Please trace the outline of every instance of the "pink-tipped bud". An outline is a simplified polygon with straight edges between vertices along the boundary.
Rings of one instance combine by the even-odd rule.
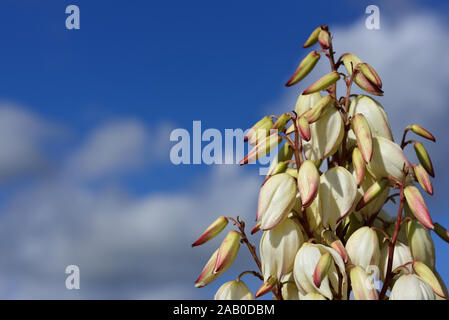
[[[315,51],[312,51],[302,60],[294,74],[291,77],[286,84],[287,87],[291,86],[295,84],[305,78],[313,69],[319,60],[320,58],[320,54]]]
[[[412,264],[414,272],[422,279],[431,287],[434,292],[434,293],[443,298],[447,298],[444,293],[444,291],[440,284],[438,279],[429,267],[422,262],[418,261],[416,261]]]
[[[355,134],[357,141],[358,148],[359,148],[366,163],[370,162],[372,158],[373,150],[372,134],[368,123],[365,118],[362,114],[358,113],[352,118],[351,122],[352,128]]]
[[[290,120],[291,117],[290,116],[288,113],[285,113],[281,115],[274,124],[272,128],[272,129],[276,129],[281,132],[284,131],[286,123]]]
[[[325,242],[337,252],[343,260],[345,264],[346,263],[348,262],[348,254],[341,240],[337,237],[330,231],[329,230],[325,230],[324,232],[323,230],[322,236]]]
[[[358,67],[362,74],[371,82],[379,88],[382,88],[382,82],[376,71],[368,64],[366,63],[360,63]]]
[[[414,148],[417,156],[420,162],[423,166],[430,176],[434,177],[434,171],[431,159],[425,148],[422,143],[418,142],[414,143]]]
[[[202,271],[195,283],[195,287],[199,288],[207,285],[215,280],[221,274],[215,274],[213,273],[214,267],[215,266],[218,254],[218,249],[217,249],[208,261]]]
[[[433,229],[436,234],[444,241],[449,243],[449,231],[438,223],[435,223],[434,225],[434,229]]]
[[[308,121],[305,116],[302,116],[298,118],[297,123],[298,131],[300,138],[306,141],[309,141],[311,137],[310,125]]]
[[[358,72],[355,76],[354,78],[354,82],[362,89],[374,95],[378,96],[382,96],[383,94],[383,90],[367,79],[362,73]]]
[[[321,285],[322,280],[326,277],[331,266],[333,261],[331,254],[329,252],[325,252],[320,258],[315,268],[313,275],[313,281],[315,285],[318,289]]]
[[[228,233],[228,234],[223,241],[219,248],[216,262],[213,271],[214,274],[222,272],[229,268],[232,264],[236,257],[240,247],[240,235],[237,231],[233,230]]]
[[[321,91],[326,89],[337,82],[340,78],[340,74],[338,72],[334,71],[324,76],[317,81],[306,89],[306,90],[301,94],[306,95]]]
[[[318,38],[321,30],[322,30],[321,26],[319,26],[312,32],[306,42],[304,43],[303,48],[307,48],[317,43],[318,42]]]
[[[305,160],[301,166],[298,172],[298,177],[297,181],[298,185],[298,190],[300,194],[301,200],[303,207],[309,206],[313,201],[317,195],[320,182],[320,176],[318,171],[314,163],[310,160]]]
[[[351,76],[353,72],[360,63],[362,63],[362,61],[355,55],[351,53],[346,53],[342,55],[342,60],[345,67],[347,71],[349,76]]]
[[[260,297],[272,291],[275,287],[277,283],[277,281],[274,277],[270,277],[267,281],[262,284],[262,285],[258,290],[255,295],[256,298]]]
[[[429,176],[427,172],[422,165],[419,164],[414,166],[414,173],[418,181],[421,186],[428,194],[433,195],[433,187]]]
[[[323,49],[329,49],[330,47],[331,40],[329,32],[325,31],[327,30],[322,30],[319,32],[318,39],[318,40],[320,44]]]
[[[411,131],[418,135],[434,142],[436,142],[436,140],[434,136],[427,130],[421,126],[417,124],[411,124],[413,125],[409,125],[406,129]]]
[[[226,227],[228,223],[228,219],[225,217],[221,216],[215,220],[204,232],[192,245],[192,247],[194,247],[203,244],[217,236]]]
[[[313,123],[320,119],[321,115],[325,114],[325,111],[328,106],[331,106],[332,98],[330,95],[327,95],[322,98],[310,109],[303,114],[303,115],[311,125]]]
[[[260,231],[261,222],[259,221],[253,228],[250,233],[252,234],[250,235],[252,235],[258,232],[259,231]]]
[[[355,147],[352,154],[352,161],[356,177],[356,182],[358,187],[362,184],[365,174],[365,163],[363,159],[362,154],[359,149]]]
[[[269,131],[271,128],[273,124],[271,118],[267,116],[265,116],[255,124],[254,123],[253,127],[248,130],[244,137],[244,140],[245,142],[249,140],[255,139],[255,136],[258,130],[262,128],[268,127],[267,130]],[[271,122],[271,125],[268,124]]]
[[[386,188],[388,184],[388,180],[386,179],[379,179],[381,180],[377,181],[372,185],[366,191],[362,197],[359,201],[356,207],[356,211],[359,211],[372,201]]]
[[[422,196],[418,189],[414,186],[409,186],[405,187],[404,192],[405,197],[408,205],[413,214],[418,220],[424,226],[429,229],[434,229],[434,224],[430,216],[429,212]]]
[[[282,138],[282,137],[279,136],[277,132],[275,132],[259,141],[259,143],[255,146],[251,150],[239,163],[239,165],[244,165],[253,162],[269,153],[272,150],[281,142]]]

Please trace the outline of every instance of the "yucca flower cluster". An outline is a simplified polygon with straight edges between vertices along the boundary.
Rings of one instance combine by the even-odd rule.
[[[418,185],[426,193],[434,195],[430,177],[434,177],[434,169],[430,157],[422,143],[406,137],[411,134],[435,142],[433,135],[421,126],[413,124],[406,127],[400,145],[394,141],[386,112],[379,102],[367,95],[350,94],[354,84],[370,95],[383,96],[382,81],[372,66],[350,53],[343,54],[336,60],[331,35],[327,26],[320,26],[314,30],[303,47],[307,48],[319,43],[320,49],[310,52],[302,61],[286,85],[291,87],[302,80],[311,72],[322,56],[327,56],[332,71],[308,87],[299,97],[294,111],[278,116],[265,116],[246,133],[245,141],[254,146],[239,164],[252,163],[277,148],[278,153],[260,190],[256,224],[250,233],[263,232],[259,248],[260,257],[245,233],[245,223],[238,218],[219,217],[192,246],[199,245],[217,236],[231,221],[237,229],[229,232],[220,246],[208,261],[196,282],[197,287],[206,286],[220,276],[233,263],[242,243],[249,248],[258,270],[242,272],[235,280],[222,284],[214,299],[254,299],[271,292],[275,299],[318,300],[334,299],[379,300],[417,299],[421,300],[447,299],[448,293],[444,283],[435,268],[435,249],[430,231],[449,242],[449,232],[431,218]],[[241,278],[246,274],[252,274],[262,281],[260,288],[253,294]],[[407,158],[402,150],[412,144],[418,158],[415,164]],[[345,96],[337,96],[337,81],[343,81],[346,86]],[[384,207],[390,201],[398,206],[397,212],[385,212]]]

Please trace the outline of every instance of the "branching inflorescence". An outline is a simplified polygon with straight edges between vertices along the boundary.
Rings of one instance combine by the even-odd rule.
[[[387,116],[379,102],[369,96],[350,94],[354,84],[371,95],[383,96],[381,79],[373,68],[353,54],[347,53],[336,59],[328,26],[321,26],[314,30],[303,47],[307,48],[319,43],[322,49],[309,52],[285,86],[292,86],[305,78],[313,69],[323,55],[329,59],[331,72],[308,87],[299,97],[294,111],[278,116],[265,116],[248,131],[244,140],[255,147],[240,161],[241,165],[253,162],[277,148],[278,153],[260,190],[258,203],[257,222],[250,234],[261,231],[260,260],[255,247],[251,244],[245,231],[245,223],[238,218],[219,217],[192,246],[199,245],[217,236],[231,220],[236,230],[231,230],[207,263],[196,282],[197,287],[205,286],[219,277],[233,263],[242,243],[248,248],[258,269],[241,272],[237,279],[223,284],[215,295],[215,299],[253,299],[271,292],[276,299],[317,300],[333,299],[338,300],[353,298],[358,300],[447,299],[448,295],[445,285],[435,268],[435,250],[430,230],[449,243],[449,232],[432,219],[416,183],[428,194],[434,195],[430,176],[434,177],[433,165],[423,143],[406,139],[409,132],[435,142],[433,134],[417,124],[406,126],[400,145],[394,142]],[[260,279],[263,283],[254,295],[240,278],[248,273]],[[402,149],[413,143],[419,164],[413,163],[406,158]],[[399,206],[395,216],[388,214],[383,208],[390,199]],[[341,79],[347,87],[342,97],[337,96],[337,83]],[[339,72],[343,66],[347,73]]]

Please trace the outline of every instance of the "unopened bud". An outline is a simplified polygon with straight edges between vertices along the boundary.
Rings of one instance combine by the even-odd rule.
[[[419,261],[415,261],[413,264],[413,269],[417,275],[423,279],[432,289],[434,293],[443,298],[446,298],[444,292],[444,291],[435,275],[429,267],[423,263]]]
[[[266,280],[258,290],[256,293],[255,297],[257,298],[266,294],[273,290],[273,289],[276,285],[278,281],[274,278],[272,277]]]
[[[363,159],[362,155],[360,151],[357,147],[355,147],[352,154],[352,161],[356,177],[356,182],[358,187],[362,184],[365,174],[365,163]]]
[[[367,79],[362,73],[358,72],[354,78],[354,82],[362,89],[374,95],[381,96],[383,95],[383,90]]]
[[[350,271],[350,278],[354,296],[354,300],[379,300],[378,293],[374,285],[373,280],[366,272],[363,268],[359,266],[354,266]]]
[[[205,231],[192,245],[192,247],[194,247],[203,244],[217,236],[226,227],[228,223],[228,219],[225,217],[221,216],[215,220]]]
[[[356,207],[356,211],[360,210],[372,201],[386,188],[388,184],[388,180],[386,179],[382,179],[378,181],[377,181],[370,187],[367,190],[359,201]]]
[[[313,107],[303,114],[310,124],[315,122],[318,121],[323,114],[327,107],[331,105],[332,99],[331,95],[326,95],[317,102]]]
[[[414,186],[410,185],[410,186],[405,187],[404,192],[405,197],[408,205],[413,214],[421,223],[421,224],[427,228],[432,229],[434,228],[434,225],[426,205],[422,196],[418,189]]]
[[[433,231],[443,240],[449,243],[449,231],[442,226],[438,223],[435,223]]]
[[[234,261],[236,257],[240,247],[240,235],[237,231],[233,230],[228,233],[228,234],[223,241],[219,248],[216,262],[214,268],[213,273],[218,273],[224,271],[230,267]]]
[[[253,295],[245,283],[241,280],[234,280],[225,283],[219,288],[215,295],[214,300],[253,300],[255,299]]]
[[[417,156],[420,162],[428,173],[433,177],[434,177],[434,171],[432,163],[430,157],[425,148],[419,141],[414,144],[414,148]]]
[[[421,186],[428,194],[433,195],[434,191],[433,192],[433,187],[429,176],[427,172],[421,164],[417,164],[419,165],[414,166],[414,172],[416,177],[418,181]]]
[[[342,55],[342,60],[345,67],[350,77],[352,75],[353,71],[359,63],[362,63],[362,61],[355,55],[351,53],[346,53]]]
[[[317,194],[320,181],[320,176],[318,171],[316,167],[312,161],[306,159],[301,166],[298,172],[298,189],[300,194],[301,200],[303,207],[309,206],[315,198]]]
[[[303,95],[306,95],[321,91],[326,89],[330,86],[337,82],[340,78],[340,74],[338,72],[334,71],[324,76],[317,81],[306,89],[303,93]]]
[[[297,123],[299,133],[298,131],[298,133],[301,139],[306,140],[304,141],[309,141],[311,137],[310,125],[308,121],[305,116],[302,116],[298,118]]]
[[[260,190],[258,204],[257,220],[262,222],[260,228],[263,230],[268,230],[275,227],[285,219],[293,207],[295,203],[297,191],[296,183],[295,179],[286,173],[280,173],[269,178]]]
[[[291,86],[295,84],[305,78],[313,69],[319,60],[320,58],[320,54],[315,51],[312,51],[302,60],[294,74],[291,77],[286,84],[287,87]]]
[[[410,130],[416,134],[418,135],[434,142],[436,141],[435,137],[427,130],[421,126],[417,124],[414,124],[407,126],[406,130]]]
[[[273,125],[272,119],[267,116],[265,116],[260,120],[250,129],[249,129],[244,138],[244,142],[249,141],[252,145],[257,141],[258,131],[262,132],[266,132],[265,136],[266,136]]]
[[[331,266],[333,262],[332,256],[331,256],[329,252],[327,252],[321,256],[315,268],[315,270],[313,274],[313,279],[315,286],[320,287],[321,285],[322,280],[326,277]]]
[[[320,33],[321,29],[321,26],[319,26],[312,32],[306,42],[304,43],[303,48],[306,48],[311,46],[317,43],[318,41],[318,37]]]
[[[371,82],[379,88],[382,88],[382,82],[376,71],[368,64],[366,63],[360,63],[358,67],[362,74]]]
[[[260,140],[258,144],[252,148],[250,152],[239,162],[239,165],[242,165],[247,164],[253,162],[262,157],[266,155],[280,143],[282,139],[277,133],[274,133]]]
[[[281,115],[274,124],[272,128],[272,129],[276,129],[281,132],[284,131],[286,123],[290,120],[290,115],[287,113],[285,113]]]
[[[329,49],[330,47],[330,43],[331,41],[329,33],[325,30],[321,30],[318,37],[318,40],[320,44],[323,49]]]
[[[411,271],[411,266],[408,264],[413,261],[410,248],[405,244],[399,241],[396,241],[394,249],[392,264],[392,272],[398,271],[396,269],[407,264],[407,270]],[[387,271],[389,256],[389,246],[385,244],[382,248],[381,253],[380,268],[382,279],[385,279],[388,269]]]
[[[274,159],[273,160],[268,171],[267,175],[270,176],[279,173],[284,172],[288,163],[288,161],[292,158],[293,154],[293,150],[290,145],[289,143],[284,143],[279,149],[278,153]]]
[[[220,274],[224,272],[224,271],[217,273],[213,273],[214,267],[216,263],[219,249],[217,249],[208,261],[202,271],[195,283],[195,287],[199,288],[207,285],[215,280]]]
[[[365,118],[362,114],[355,114],[351,121],[352,128],[355,134],[357,141],[358,148],[359,148],[366,163],[368,163],[371,161],[373,152],[373,147],[371,131],[368,123]]]
[[[348,261],[348,254],[341,240],[334,235],[331,231],[327,230],[325,230],[322,234],[323,238],[328,245],[332,248],[340,255],[344,262],[345,263],[349,262]]]

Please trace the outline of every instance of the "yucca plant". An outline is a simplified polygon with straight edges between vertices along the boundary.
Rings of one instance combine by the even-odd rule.
[[[420,299],[446,299],[448,295],[445,285],[435,268],[435,248],[430,233],[432,231],[449,243],[449,232],[432,220],[417,184],[428,194],[434,194],[430,176],[434,178],[434,169],[424,144],[406,137],[409,132],[435,143],[435,137],[420,125],[413,124],[406,127],[400,144],[395,143],[386,113],[380,103],[368,95],[350,94],[354,84],[371,95],[383,96],[382,81],[372,66],[350,53],[346,53],[336,59],[328,26],[320,26],[314,30],[303,46],[307,48],[319,43],[321,49],[310,52],[302,61],[286,85],[291,87],[302,80],[311,72],[322,56],[326,56],[330,63],[330,72],[309,86],[299,97],[294,111],[278,116],[265,116],[248,131],[244,139],[254,147],[239,164],[251,163],[275,150],[279,150],[260,189],[256,224],[251,233],[262,232],[259,255],[245,233],[245,223],[238,218],[219,217],[192,246],[199,245],[213,238],[226,228],[229,220],[235,225],[207,263],[196,282],[197,287],[205,286],[219,277],[234,261],[241,243],[249,248],[258,270],[242,272],[236,280],[224,283],[215,295],[215,299],[253,299],[271,292],[276,299],[322,300],[365,299],[375,300]],[[252,274],[262,281],[260,288],[253,294],[241,279],[244,274]],[[418,160],[416,164],[407,159],[402,150],[413,144]],[[398,206],[396,214],[385,212],[384,207],[390,201]],[[341,80],[347,87],[342,97],[337,95],[337,84]]]

